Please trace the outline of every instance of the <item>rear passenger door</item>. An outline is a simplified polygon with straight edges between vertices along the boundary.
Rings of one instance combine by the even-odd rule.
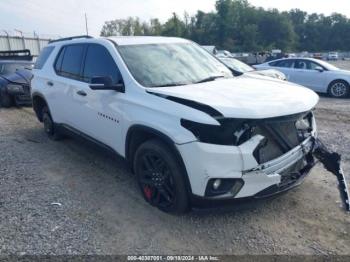
[[[61,123],[79,130],[81,126],[80,125],[79,120],[82,116],[79,107],[72,98],[75,94],[75,93],[86,85],[82,80],[81,74],[83,61],[87,45],[83,44],[73,44],[71,45],[67,45],[62,47],[56,59],[54,66],[55,71],[58,77],[55,78],[55,80],[50,89],[56,90],[55,95],[52,99],[53,103],[49,102],[55,107],[51,111],[57,112]]]
[[[273,61],[273,66],[278,68],[276,68],[276,69],[282,72],[286,75],[287,80],[293,82],[295,81],[295,73],[293,68],[294,64],[294,60],[292,59],[283,59],[285,60],[281,60],[274,62]]]

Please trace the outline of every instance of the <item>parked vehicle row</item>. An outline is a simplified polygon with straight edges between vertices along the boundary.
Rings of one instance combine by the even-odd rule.
[[[268,77],[275,78],[281,80],[286,80],[286,76],[281,72],[277,70],[273,69],[260,70],[256,70],[255,68],[248,65],[234,58],[229,57],[225,56],[220,56],[220,55],[216,57],[227,66],[232,72],[235,76],[238,76],[244,74],[253,76],[260,75]]]
[[[349,96],[350,89],[350,71],[342,70],[324,61],[310,58],[285,58],[254,66],[259,70],[277,69],[285,74],[288,81],[305,86],[319,93],[326,93],[333,97],[341,98]]]
[[[43,122],[45,131],[49,137],[56,140],[68,133],[75,133],[113,150],[127,160],[136,175],[140,189],[146,201],[164,211],[180,214],[199,202],[260,198],[283,192],[300,184],[314,165],[313,148],[316,131],[316,125],[312,110],[318,102],[318,97],[313,91],[291,83],[266,77],[258,78],[243,74],[237,78],[218,60],[193,42],[178,38],[150,37],[131,37],[89,38],[81,37],[54,41],[43,50],[33,70],[32,91],[33,107],[39,121]]]

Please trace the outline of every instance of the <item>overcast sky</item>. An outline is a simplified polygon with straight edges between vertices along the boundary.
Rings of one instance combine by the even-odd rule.
[[[58,35],[63,36],[85,34],[85,26],[84,13],[87,12],[89,31],[91,35],[98,36],[104,21],[131,16],[138,16],[145,21],[151,18],[160,18],[163,22],[174,12],[182,15],[186,11],[190,14],[194,14],[198,9],[204,11],[210,11],[214,10],[215,0],[97,0],[80,0],[58,0],[54,1],[40,0],[12,0],[10,1],[0,0],[0,30],[5,30],[12,31],[17,29],[27,33],[33,34],[34,31],[41,35]],[[289,10],[293,8],[298,8],[310,12],[324,13],[328,15],[333,12],[337,12],[342,13],[350,17],[350,0],[295,0],[291,1],[283,0],[248,0],[253,5],[268,8],[276,8],[280,10]]]

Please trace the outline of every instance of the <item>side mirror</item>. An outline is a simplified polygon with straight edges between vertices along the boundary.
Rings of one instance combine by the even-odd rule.
[[[117,84],[113,84],[113,81],[111,77],[109,76],[106,76],[102,77],[92,77],[90,85],[89,85],[92,90],[115,90],[115,91],[124,93],[125,91],[125,87],[123,82]]]
[[[320,71],[318,72],[323,72],[324,70],[321,66],[317,66],[316,68],[315,66],[315,70]]]

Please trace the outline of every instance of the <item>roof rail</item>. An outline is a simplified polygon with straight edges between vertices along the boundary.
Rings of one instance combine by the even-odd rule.
[[[64,38],[62,38],[54,40],[49,41],[49,43],[52,43],[57,42],[70,40],[82,38],[88,38],[86,39],[93,38],[92,36],[86,35],[81,35],[79,36],[75,36]]]
[[[29,49],[25,49],[23,50],[14,50],[4,51],[0,51],[0,60],[25,60],[32,61],[33,57]]]

